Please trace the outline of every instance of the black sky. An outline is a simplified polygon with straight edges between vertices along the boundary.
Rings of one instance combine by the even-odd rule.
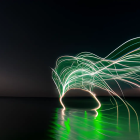
[[[56,59],[62,55],[75,55],[83,51],[91,52],[103,58],[121,44],[129,39],[140,36],[140,14],[139,1],[120,1],[116,0],[106,1],[79,1],[75,0],[67,1],[55,1],[51,0],[50,2],[26,0],[22,1],[15,0],[11,1],[0,1],[0,96],[34,96],[53,97],[58,95],[54,84],[51,78],[51,71],[50,67],[54,68]]]

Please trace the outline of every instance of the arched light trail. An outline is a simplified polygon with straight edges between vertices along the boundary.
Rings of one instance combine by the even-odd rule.
[[[131,107],[135,113],[136,113],[136,112],[132,106],[121,98],[116,92],[115,93],[106,81],[113,80],[117,83],[118,87],[120,90],[122,95],[124,96],[123,91],[120,84],[119,85],[119,81],[122,81],[127,84],[137,86],[139,89],[140,85],[140,75],[139,77],[140,69],[140,37],[136,37],[125,42],[117,48],[104,58],[102,58],[96,55],[89,52],[82,52],[75,56],[62,56],[58,58],[56,62],[56,66],[52,71],[52,77],[60,96],[60,102],[63,107],[64,111],[65,110],[65,106],[62,101],[62,99],[67,91],[71,89],[80,89],[84,90],[88,92],[95,98],[99,105],[98,110],[101,105],[101,104],[97,98],[92,92],[94,87],[98,87],[107,91],[113,98],[116,104],[117,110],[117,119],[118,117],[118,105],[113,95],[118,97],[125,105],[128,111],[129,121],[129,126],[130,124],[130,114],[129,107]],[[138,120],[138,115],[136,114],[137,118],[137,122]]]

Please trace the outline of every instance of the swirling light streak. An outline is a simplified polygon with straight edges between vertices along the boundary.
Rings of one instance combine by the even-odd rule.
[[[58,58],[56,62],[56,66],[52,71],[52,77],[55,84],[58,90],[60,97],[60,102],[63,107],[63,110],[65,110],[65,106],[62,101],[62,99],[68,90],[73,89],[80,89],[84,90],[88,92],[95,98],[99,105],[95,110],[99,109],[101,105],[101,104],[95,95],[92,91],[94,87],[98,87],[107,91],[113,97],[113,95],[117,96],[125,105],[128,111],[129,121],[129,125],[130,123],[130,114],[129,107],[132,108],[135,113],[136,114],[138,123],[139,123],[138,116],[136,112],[132,106],[127,102],[120,97],[116,92],[114,92],[107,82],[107,81],[112,80],[114,80],[117,84],[122,94],[123,97],[124,95],[122,89],[118,81],[122,81],[127,84],[137,86],[135,87],[140,87],[140,76],[138,75],[140,72],[140,37],[136,37],[125,42],[117,48],[104,58],[102,58],[96,55],[89,52],[83,52],[73,57],[74,56],[62,56]],[[117,114],[117,119],[118,117],[118,106],[116,100]]]

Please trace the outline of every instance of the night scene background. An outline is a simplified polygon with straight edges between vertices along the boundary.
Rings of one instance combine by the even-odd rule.
[[[68,139],[72,140],[77,139],[88,139],[86,140],[95,139],[100,140],[105,139],[110,140],[111,138],[100,136],[98,134],[94,134],[95,138],[93,138],[91,133],[79,138],[74,135],[69,138],[66,134],[62,136],[61,132],[55,138],[56,131],[49,131],[51,126],[50,122],[54,122],[55,115],[58,114],[57,118],[61,118],[61,114],[58,113],[61,106],[58,99],[59,95],[55,85],[52,79],[52,72],[51,68],[55,68],[55,63],[58,57],[65,55],[70,55],[74,56],[81,52],[87,51],[95,54],[101,57],[105,57],[112,51],[127,40],[140,36],[140,14],[139,1],[123,0],[120,1],[116,0],[105,1],[101,0],[95,1],[80,1],[76,0],[66,1],[58,0],[60,1],[38,1],[24,0],[26,1],[9,0],[9,1],[0,1],[0,98],[0,140],[25,140],[32,139],[36,140],[59,139]],[[122,88],[123,86],[125,96],[140,96],[140,89],[128,89],[127,85],[122,83]],[[81,91],[71,91],[71,94],[66,96],[90,96],[90,95]],[[133,101],[128,98],[136,110],[138,112],[139,98],[132,97]],[[105,91],[95,88],[94,90],[97,96],[108,95]],[[123,131],[124,136],[119,138],[131,140],[131,136],[138,135],[133,133],[130,135],[126,132]],[[84,133],[84,130],[78,131],[74,130],[77,134]],[[71,119],[70,117],[65,120],[66,125]],[[109,100],[107,97],[103,98],[99,97],[102,100]],[[115,91],[119,94],[120,92],[116,87]],[[127,124],[126,127],[122,126],[124,130],[128,128]],[[68,134],[71,128],[67,127]],[[39,97],[37,98],[24,98],[26,97]],[[132,116],[134,122],[136,119],[132,114]],[[138,126],[132,126],[133,130]],[[64,132],[65,128],[60,131]],[[82,123],[85,119],[81,119]],[[89,120],[87,124],[91,124]],[[72,125],[76,128],[76,124]],[[112,127],[112,131],[116,131]],[[130,138],[126,138],[126,134]],[[133,137],[136,140],[139,138]],[[111,83],[115,87],[115,84]],[[119,120],[123,122],[125,120]],[[109,125],[105,127],[111,127]],[[112,135],[118,135],[113,133]],[[80,127],[85,127],[84,125]]]

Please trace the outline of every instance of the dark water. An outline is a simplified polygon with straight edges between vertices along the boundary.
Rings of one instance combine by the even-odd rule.
[[[119,140],[139,140],[138,124],[136,115],[133,109],[129,105],[130,113],[130,123],[129,120],[128,112],[126,107],[120,100],[116,98],[116,100],[119,106],[118,109],[119,113],[118,114],[118,121],[117,118],[117,110],[115,105],[115,101],[111,100],[110,102],[110,97],[98,97],[102,105],[101,108],[96,111],[91,109],[95,108],[97,105],[94,99],[88,98],[71,98],[63,99],[63,101],[68,108],[64,111],[59,103],[59,99],[47,98],[0,98],[0,140],[46,140],[50,139],[59,140]],[[139,111],[140,103],[140,98],[134,98],[130,97],[126,99],[133,107],[137,113],[140,118],[140,109]]]

